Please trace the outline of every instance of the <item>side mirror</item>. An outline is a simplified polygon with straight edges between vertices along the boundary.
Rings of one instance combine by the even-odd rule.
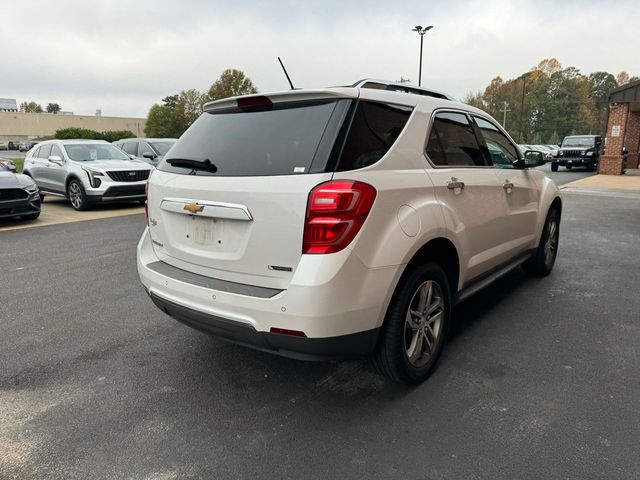
[[[62,158],[60,156],[56,155],[53,155],[48,157],[48,161],[57,165],[62,166],[63,162]]]
[[[153,160],[158,156],[151,152],[144,152],[143,155],[143,157],[148,159]]]
[[[538,151],[532,150],[527,150],[524,154],[524,168],[531,168],[543,165],[545,164],[544,157],[543,153]]]

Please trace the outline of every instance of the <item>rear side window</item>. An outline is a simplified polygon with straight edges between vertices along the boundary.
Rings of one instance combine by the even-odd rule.
[[[230,113],[204,112],[182,136],[170,151],[170,156],[163,159],[157,168],[164,171],[185,174],[227,176],[266,176],[304,174],[313,171],[323,171],[327,163],[330,149],[323,144],[328,141],[332,146],[338,128],[331,128],[332,123],[341,121],[349,104],[347,100],[329,100],[323,101],[274,105],[273,110]],[[201,162],[208,160],[217,169],[215,173],[170,164],[177,159]]]
[[[395,142],[405,126],[411,114],[410,108],[365,101],[361,101],[357,105],[338,165],[337,171],[353,170],[369,166],[375,163],[383,157]]]
[[[436,113],[425,152],[435,166],[486,166],[486,163],[472,127],[466,115],[462,113],[448,112]]]

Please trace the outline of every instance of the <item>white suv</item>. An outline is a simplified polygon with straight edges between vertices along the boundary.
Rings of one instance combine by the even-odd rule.
[[[562,203],[557,186],[540,171],[528,167],[544,163],[540,151],[523,154],[496,121],[481,110],[413,88],[408,94],[381,88],[377,82],[374,86],[293,91],[212,101],[153,172],[148,184],[148,225],[138,245],[138,272],[149,295],[161,310],[187,325],[254,348],[300,359],[325,359],[372,355],[378,370],[397,382],[417,383],[427,378],[440,354],[450,320],[452,306],[522,263],[533,274],[546,275],[552,270],[557,250]]]
[[[63,196],[68,198],[74,209],[85,210],[99,202],[133,200],[144,202],[146,198],[145,186],[152,167],[142,161],[130,159],[124,152],[107,142],[100,140],[53,140],[40,143],[28,152],[24,162],[23,173],[33,178],[40,190],[41,198],[47,195]]]

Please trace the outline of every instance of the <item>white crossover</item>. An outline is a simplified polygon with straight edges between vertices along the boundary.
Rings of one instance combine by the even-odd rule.
[[[541,152],[521,152],[499,124],[484,112],[439,93],[402,84],[363,81],[352,87],[293,91],[238,97],[212,102],[153,171],[148,182],[148,225],[138,245],[138,271],[146,291],[161,310],[189,326],[241,344],[298,359],[328,359],[370,355],[381,372],[397,382],[418,383],[429,375],[442,350],[453,305],[520,265],[533,274],[547,275],[556,259],[562,203],[557,186],[535,167],[543,163]]]

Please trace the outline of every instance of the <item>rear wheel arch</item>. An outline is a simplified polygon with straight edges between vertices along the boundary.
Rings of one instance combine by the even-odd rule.
[[[400,284],[415,265],[430,262],[437,264],[443,269],[447,276],[449,283],[452,295],[457,293],[460,276],[460,259],[455,245],[448,239],[443,237],[439,237],[431,240],[424,244],[414,255],[406,266],[398,284]]]

